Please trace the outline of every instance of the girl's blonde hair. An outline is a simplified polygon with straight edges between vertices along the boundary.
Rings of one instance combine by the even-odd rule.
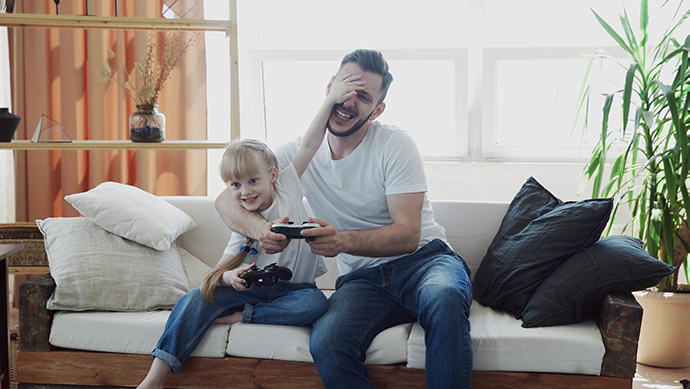
[[[206,274],[202,282],[200,290],[202,298],[210,304],[214,304],[214,299],[213,295],[218,283],[225,272],[236,268],[244,262],[254,240],[250,238],[247,238],[246,242],[239,253],[217,264],[210,272]]]
[[[231,142],[227,147],[223,155],[220,165],[220,175],[224,183],[245,177],[258,174],[268,167],[269,169],[278,167],[277,158],[270,148],[263,142],[253,139],[244,139]],[[261,164],[262,161],[265,165]]]
[[[252,139],[245,139],[231,142],[226,149],[220,164],[220,175],[224,183],[261,173],[267,168],[277,168],[277,159],[272,151],[265,143]],[[248,237],[242,250],[237,254],[217,264],[204,278],[201,287],[201,294],[204,300],[212,304],[214,303],[213,295],[217,285],[225,272],[236,268],[244,262],[254,240]]]

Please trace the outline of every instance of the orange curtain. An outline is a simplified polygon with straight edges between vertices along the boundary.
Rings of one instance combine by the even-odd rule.
[[[40,118],[44,114],[59,122],[73,140],[128,140],[128,117],[135,109],[135,102],[114,82],[106,83],[101,80],[100,73],[110,48],[116,53],[115,61],[132,71],[135,61],[143,63],[146,52],[147,31],[97,30],[42,28],[14,28],[10,40],[15,113],[23,118],[14,139],[31,139]],[[65,195],[88,190],[105,181],[115,181],[129,184],[158,195],[206,195],[206,152],[202,150],[184,151],[158,150],[133,151],[129,150],[79,151],[32,151],[16,152],[16,221],[27,221],[54,216],[77,216],[77,212],[62,199]],[[194,43],[165,83],[158,100],[159,111],[166,115],[166,140],[206,140],[206,73],[204,39],[203,33],[195,33]],[[119,0],[119,16],[160,17],[162,1]],[[56,14],[54,0],[17,1],[16,13]],[[114,16],[114,1],[89,1],[89,15]],[[60,2],[60,14],[81,15],[85,14],[85,0]]]

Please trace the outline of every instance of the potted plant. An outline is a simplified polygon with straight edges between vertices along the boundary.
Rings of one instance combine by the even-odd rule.
[[[156,39],[157,35],[153,32],[148,33],[146,56],[144,63],[135,61],[132,74],[127,74],[126,80],[118,79],[113,72],[110,62],[114,59],[115,55],[112,50],[108,49],[108,57],[105,61],[101,73],[101,77],[104,82],[116,81],[136,103],[136,111],[129,116],[129,131],[130,139],[134,142],[162,142],[165,138],[165,115],[159,112],[157,102],[164,83],[170,76],[172,71],[182,56],[186,53],[193,42],[193,36],[186,38],[181,31],[172,32],[164,31],[160,41]],[[134,73],[138,73],[136,86],[134,80]],[[158,43],[161,43],[161,54],[158,49]],[[126,72],[125,67],[120,67]]]
[[[617,200],[611,219],[611,224],[616,218],[618,207],[623,204],[631,210],[631,220],[624,226],[644,242],[646,250],[653,256],[677,267],[676,271],[664,279],[652,290],[634,293],[645,311],[638,350],[638,362],[659,366],[673,367],[690,366],[690,330],[690,294],[679,293],[685,288],[679,282],[681,268],[690,277],[688,254],[690,247],[690,236],[688,220],[690,213],[690,195],[688,191],[688,174],[690,170],[690,144],[687,139],[690,126],[690,65],[688,60],[690,49],[690,34],[681,40],[674,38],[685,26],[690,13],[679,4],[673,21],[659,41],[654,44],[650,44],[648,33],[649,12],[647,0],[641,0],[639,26],[632,25],[625,10],[620,17],[620,33],[593,10],[594,17],[627,55],[629,61],[621,89],[611,91],[605,96],[600,137],[585,167],[585,179],[593,184],[593,197],[614,196]],[[621,118],[620,127],[608,122],[613,108],[620,109]],[[673,318],[667,315],[674,311],[682,316]],[[581,101],[583,105],[589,99],[585,92]],[[663,340],[661,335],[669,335],[669,339]],[[613,159],[612,167],[605,163]],[[680,331],[674,335],[674,326]],[[663,6],[671,6],[669,1]],[[651,303],[662,304],[657,307]]]

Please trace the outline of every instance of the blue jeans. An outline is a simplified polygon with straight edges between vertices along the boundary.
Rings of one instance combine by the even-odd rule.
[[[321,378],[326,388],[374,388],[366,375],[364,364],[367,349],[376,335],[385,329],[406,322],[418,321],[425,331],[426,357],[426,384],[428,388],[470,388],[472,369],[472,345],[470,335],[469,313],[472,300],[472,289],[468,268],[463,259],[440,240],[434,240],[412,254],[377,266],[357,270],[340,277],[336,283],[336,292],[330,297],[328,311],[314,323],[310,338],[310,350]]]
[[[231,286],[225,287],[217,286],[214,295],[215,304],[210,304],[201,297],[199,288],[192,289],[176,303],[166,323],[165,329],[152,355],[168,363],[174,372],[178,371],[202,339],[208,328],[216,319],[241,311],[243,316],[242,321],[248,323],[277,324],[303,326],[310,325],[328,309],[326,296],[312,283],[292,283],[284,281],[279,281],[271,286],[256,286],[247,291],[237,291]]]

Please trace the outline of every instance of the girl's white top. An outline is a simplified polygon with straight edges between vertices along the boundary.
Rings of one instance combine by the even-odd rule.
[[[327,269],[322,257],[312,253],[304,239],[293,239],[282,253],[266,254],[262,249],[257,241],[251,245],[258,253],[247,255],[245,262],[250,263],[254,262],[260,268],[273,263],[290,268],[293,274],[290,282],[299,283],[307,282],[313,283],[316,278],[326,273]],[[275,196],[273,203],[260,214],[268,221],[288,216],[296,225],[308,220],[312,214],[307,209],[309,205],[304,198],[306,191],[293,165],[289,164],[284,170],[280,171],[274,184]],[[246,241],[246,236],[233,232],[224,253],[230,255],[237,254]]]

